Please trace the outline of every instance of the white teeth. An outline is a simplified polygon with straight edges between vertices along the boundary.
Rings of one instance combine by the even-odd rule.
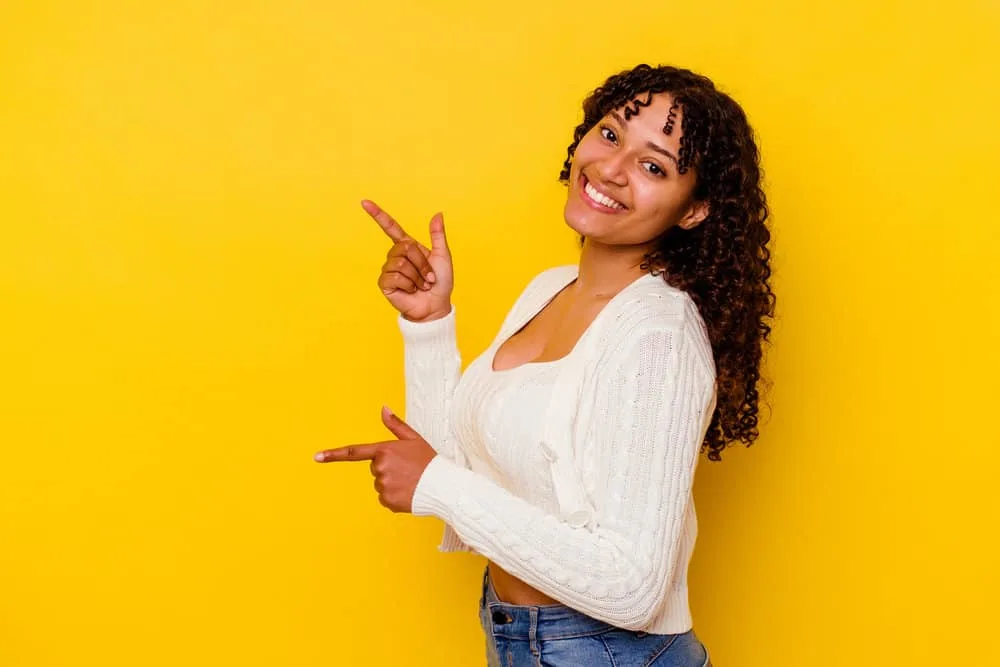
[[[625,207],[618,202],[602,194],[593,187],[589,181],[587,181],[584,189],[589,198],[596,202],[613,209],[620,209]]]

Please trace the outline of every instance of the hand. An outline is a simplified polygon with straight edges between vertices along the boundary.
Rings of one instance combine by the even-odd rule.
[[[427,248],[407,234],[396,221],[373,202],[366,200],[361,203],[365,210],[378,224],[394,243],[390,249],[377,282],[390,304],[407,319],[414,321],[424,321],[445,317],[451,310],[450,300],[454,282],[452,261],[444,229],[443,214],[437,213],[430,222],[431,249]]]
[[[314,457],[317,462],[356,461],[371,460],[370,469],[374,477],[374,486],[379,495],[379,503],[394,512],[411,512],[413,496],[418,482],[427,466],[437,453],[416,431],[386,408],[382,407],[382,420],[388,429],[400,439],[369,444],[354,445],[318,452]]]

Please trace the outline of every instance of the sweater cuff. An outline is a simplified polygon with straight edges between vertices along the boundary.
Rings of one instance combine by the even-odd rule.
[[[404,341],[413,343],[426,341],[431,342],[446,342],[455,339],[455,309],[454,305],[446,316],[426,322],[416,322],[408,320],[401,314],[397,316],[398,326],[404,337]]]
[[[417,484],[412,501],[411,513],[415,516],[436,516],[446,521],[457,504],[464,474],[473,474],[440,455],[436,455],[427,466]]]
[[[443,533],[442,538],[438,546],[438,551],[443,553],[466,552],[476,553],[469,546],[465,544],[450,525],[444,524],[446,527]]]

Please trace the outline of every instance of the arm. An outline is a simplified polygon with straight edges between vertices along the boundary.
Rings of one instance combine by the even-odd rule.
[[[684,324],[676,322],[646,331],[609,359],[590,423],[600,463],[595,488],[606,489],[598,504],[596,529],[575,528],[506,491],[494,483],[439,456],[431,462],[417,486],[413,502],[414,515],[439,515],[470,546],[531,586],[577,610],[620,627],[642,629],[654,617],[671,581],[697,458],[714,401],[714,369],[708,366]]]
[[[447,316],[427,322],[413,322],[398,315],[398,324],[403,336],[404,345],[405,416],[408,423],[426,438],[438,453],[452,461],[460,461],[450,426],[449,415],[452,397],[461,374],[461,359],[457,344],[455,324],[455,311],[453,306]]]
[[[465,469],[466,463],[452,436],[449,416],[452,397],[461,374],[461,359],[457,344],[454,306],[447,315],[439,319],[426,322],[413,322],[399,315],[398,322],[404,341],[405,416],[408,423],[428,441],[440,455]],[[468,546],[463,543],[450,525],[446,524],[438,548],[442,552],[469,551]]]

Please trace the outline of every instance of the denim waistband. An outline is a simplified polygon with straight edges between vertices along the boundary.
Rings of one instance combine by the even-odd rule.
[[[485,615],[483,621],[492,623],[493,634],[510,639],[533,640],[542,641],[592,635],[615,629],[612,625],[591,617],[562,604],[534,605],[516,605],[503,602],[498,599],[489,574],[488,565],[483,575],[483,591],[481,601],[481,610]]]

